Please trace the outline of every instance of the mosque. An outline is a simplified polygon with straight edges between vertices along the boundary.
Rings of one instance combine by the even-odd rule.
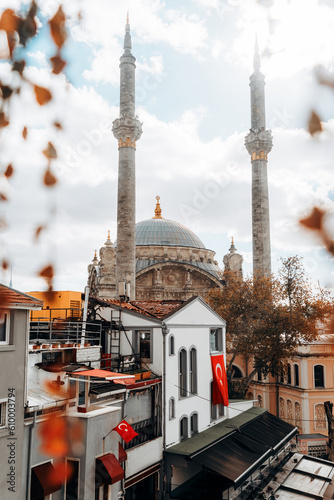
[[[205,298],[210,289],[223,287],[222,272],[215,258],[215,252],[206,248],[202,241],[188,228],[177,222],[163,217],[159,196],[156,197],[156,204],[153,218],[135,223],[135,160],[136,144],[142,134],[142,125],[135,113],[135,58],[132,53],[132,47],[129,20],[127,19],[124,42],[124,52],[120,59],[120,116],[113,123],[113,133],[118,142],[119,156],[117,214],[117,240],[114,244],[110,238],[110,230],[106,241],[99,251],[99,259],[96,251],[93,261],[88,267],[88,284],[91,296],[109,299],[125,298],[129,300],[186,300],[195,295]],[[260,59],[256,42],[254,60],[254,72],[250,78],[251,96],[251,127],[244,143],[251,157],[252,175],[253,271],[271,275],[268,189],[267,176],[267,155],[272,146],[271,132],[265,129],[265,116],[264,77],[260,71]],[[229,252],[223,257],[224,269],[242,274],[243,257],[238,253],[232,240]]]

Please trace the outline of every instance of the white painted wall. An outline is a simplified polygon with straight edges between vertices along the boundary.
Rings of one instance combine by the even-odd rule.
[[[223,353],[225,357],[225,322],[221,319],[209,308],[201,300],[197,299],[189,304],[183,309],[164,321],[170,330],[166,340],[166,379],[165,383],[166,393],[166,447],[178,443],[180,439],[180,419],[184,416],[188,416],[189,433],[190,437],[190,417],[193,412],[198,412],[198,431],[200,432],[226,418],[225,416],[211,422],[210,384],[212,380],[212,374],[210,352],[210,328],[221,327],[223,331]],[[184,347],[187,352],[187,370],[189,375],[190,359],[190,350],[194,346],[197,351],[197,395],[190,395],[186,397],[180,397],[179,390],[179,351]],[[172,396],[175,400],[175,418],[169,421],[169,401]],[[169,355],[169,339],[170,335],[174,335],[175,347],[175,355]],[[187,385],[190,390],[190,377],[188,376]]]
[[[241,401],[230,402],[228,409],[228,418],[233,418],[239,415],[243,412],[253,407],[253,401],[251,400],[239,400]]]
[[[162,460],[162,442],[163,438],[161,437],[156,439],[142,444],[131,449],[127,450],[126,473],[126,479],[141,471]]]

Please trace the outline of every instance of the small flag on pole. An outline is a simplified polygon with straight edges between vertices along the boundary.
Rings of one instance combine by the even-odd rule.
[[[131,426],[131,425],[124,420],[123,420],[114,428],[112,429],[117,432],[127,444],[129,442],[134,438],[139,435],[138,434]]]

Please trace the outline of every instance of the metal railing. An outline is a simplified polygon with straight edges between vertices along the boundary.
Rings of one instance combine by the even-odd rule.
[[[98,323],[85,323],[81,321],[67,321],[55,319],[51,321],[47,321],[44,319],[30,322],[30,331],[29,340],[31,344],[42,343],[80,343],[83,334],[86,342],[92,345],[100,345],[101,341],[102,325]]]
[[[81,308],[71,307],[73,308],[43,308],[39,311],[31,311],[30,316],[30,321],[46,321],[46,322],[54,320],[72,320],[74,321],[82,319],[82,315],[83,311]]]
[[[141,366],[141,358],[140,354],[128,355],[104,354],[103,353],[101,361],[101,368],[109,368],[116,372],[123,373],[127,373],[132,372],[139,371]]]
[[[132,448],[141,444],[152,440],[160,436],[158,422],[157,417],[153,417],[136,423],[131,424],[132,428],[139,434],[128,443],[125,443],[124,449],[128,449]]]

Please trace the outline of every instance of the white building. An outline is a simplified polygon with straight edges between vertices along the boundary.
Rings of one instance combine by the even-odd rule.
[[[89,310],[91,318],[95,317],[95,333],[89,338],[90,324],[86,322],[81,336],[75,333],[77,342],[70,338],[73,329],[83,328],[77,319],[74,325],[56,322],[54,332],[51,324],[44,324],[37,333],[31,328],[27,379],[28,387],[25,414],[25,431],[23,452],[24,490],[27,500],[38,500],[52,494],[52,500],[114,500],[122,498],[126,500],[186,498],[195,483],[198,495],[209,486],[208,496],[216,494],[224,498],[237,498],[241,487],[255,477],[258,466],[280,454],[297,430],[286,423],[277,425],[277,419],[261,409],[253,408],[251,401],[231,401],[227,407],[212,404],[212,375],[211,358],[225,356],[225,322],[200,297],[185,301],[142,301],[124,302],[102,299],[92,299]],[[50,414],[64,418],[67,426],[66,449],[61,459],[72,466],[72,475],[61,483],[50,483],[49,476],[59,465],[59,459],[44,449],[41,431]],[[138,435],[128,442],[123,441],[118,433],[113,430],[124,418]],[[252,445],[255,449],[233,467],[236,441],[244,452]],[[262,428],[270,446],[251,438],[255,430],[260,436]],[[216,466],[210,462],[211,455],[216,459],[223,454],[226,459],[218,460]],[[74,437],[80,427],[79,447]],[[45,390],[45,382],[55,390]],[[106,346],[101,354],[101,345]]]

